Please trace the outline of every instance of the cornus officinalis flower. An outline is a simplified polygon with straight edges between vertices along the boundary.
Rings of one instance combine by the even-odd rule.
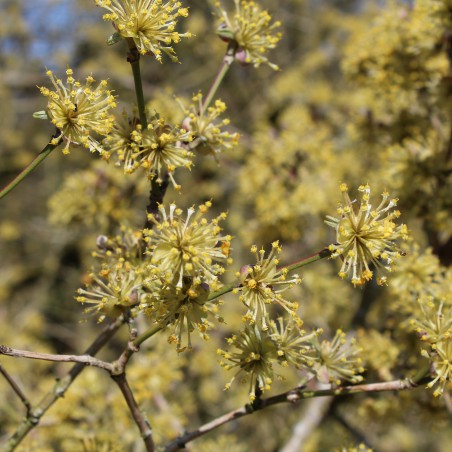
[[[350,277],[354,285],[362,285],[373,277],[373,273],[369,266],[373,264],[377,270],[391,271],[391,266],[395,259],[399,258],[402,254],[396,242],[400,238],[407,239],[408,233],[406,225],[396,225],[393,220],[400,216],[400,211],[392,210],[397,204],[398,199],[391,199],[386,192],[382,194],[382,200],[377,208],[372,208],[370,201],[370,189],[369,185],[363,185],[358,188],[362,195],[359,203],[352,202],[348,194],[348,188],[346,184],[341,184],[340,189],[342,193],[343,201],[338,208],[339,218],[327,216],[326,223],[337,230],[336,243],[329,246],[333,258],[340,256],[344,260],[338,276],[342,278]],[[377,282],[381,285],[386,284],[386,276],[379,277]]]
[[[67,76],[66,85],[49,70],[46,72],[56,90],[52,91],[45,87],[40,87],[41,93],[49,99],[47,113],[51,121],[60,131],[59,135],[52,140],[52,144],[58,144],[62,137],[66,144],[62,152],[68,154],[72,145],[82,145],[92,152],[97,151],[102,154],[104,149],[92,134],[107,135],[113,127],[114,116],[110,114],[109,110],[116,106],[115,98],[107,88],[107,83],[104,79],[94,87],[95,81],[91,75],[87,77],[84,85],[74,79],[72,69],[68,68],[66,72]]]

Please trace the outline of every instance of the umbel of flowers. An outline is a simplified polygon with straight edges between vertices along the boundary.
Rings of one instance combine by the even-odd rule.
[[[413,327],[417,333],[420,340],[424,343],[424,347],[421,352],[423,356],[429,360],[431,364],[430,368],[433,378],[427,385],[428,388],[435,388],[433,393],[435,397],[441,396],[446,391],[452,389],[452,308],[449,300],[429,297],[419,299],[420,311],[411,321]]]
[[[255,256],[256,260],[256,264],[243,266],[237,276],[240,282],[239,286],[233,290],[233,293],[239,294],[239,299],[249,309],[243,319],[251,324],[260,323],[262,329],[266,331],[269,315],[268,310],[271,305],[278,305],[284,309],[292,316],[296,316],[298,304],[285,299],[282,294],[286,290],[291,288],[296,284],[300,284],[301,280],[296,274],[287,279],[287,268],[278,269],[279,260],[277,256],[281,253],[281,248],[278,241],[272,243],[272,249],[269,255],[265,258],[265,249],[258,250],[257,246],[253,245],[251,251]]]
[[[46,73],[55,88],[53,92],[45,87],[40,87],[41,94],[49,98],[47,114],[51,121],[59,131],[58,135],[52,140],[52,144],[58,144],[61,138],[66,142],[62,152],[68,154],[72,145],[82,145],[93,152],[103,153],[103,149],[94,134],[105,136],[113,129],[114,118],[109,109],[116,107],[115,99],[111,91],[107,90],[107,81],[103,80],[94,86],[95,80],[91,75],[87,77],[84,85],[79,81],[74,79],[72,69],[68,68],[66,72],[67,76],[66,85],[49,70]]]
[[[183,217],[183,211],[174,204],[170,204],[168,213],[163,205],[159,206],[159,213],[161,218],[157,219],[154,215],[149,215],[149,220],[154,223],[154,228],[144,230],[144,238],[148,248],[148,253],[151,257],[151,262],[165,272],[171,272],[175,287],[182,287],[184,277],[195,279],[208,284],[215,290],[218,286],[218,275],[224,273],[224,267],[217,262],[232,262],[229,256],[229,247],[231,236],[221,234],[222,229],[218,223],[226,218],[226,214],[222,213],[211,221],[206,220],[205,215],[213,203],[209,201],[198,207],[197,211],[192,207],[187,210],[187,215]]]
[[[191,37],[191,33],[178,33],[175,29],[178,17],[188,17],[188,8],[182,7],[181,2],[172,0],[163,3],[162,0],[95,0],[97,5],[110,11],[104,15],[102,19],[112,22],[120,38],[132,38],[141,54],[153,54],[158,61],[162,62],[162,51],[174,61],[179,61],[171,44],[180,42],[182,37]]]
[[[341,255],[343,262],[339,275],[342,279],[349,277],[354,285],[361,285],[373,278],[373,272],[369,266],[373,265],[379,271],[391,271],[392,265],[402,254],[396,240],[401,238],[406,240],[408,236],[407,226],[403,224],[397,225],[393,220],[398,218],[401,213],[397,210],[392,210],[397,204],[397,198],[390,198],[388,192],[382,193],[382,200],[376,208],[372,207],[370,196],[371,192],[369,185],[362,185],[357,189],[361,194],[360,203],[350,200],[347,184],[340,184],[343,201],[338,208],[339,218],[327,216],[326,223],[336,229],[336,237],[337,243],[330,245],[329,249],[332,253],[332,259]],[[387,276],[380,276],[377,281],[381,285],[386,284]]]
[[[318,337],[323,331],[319,329],[308,334],[301,328],[302,322],[293,316],[286,323],[282,318],[278,318],[277,322],[271,321],[267,330],[262,330],[257,324],[245,326],[243,330],[226,340],[233,351],[218,349],[217,353],[220,357],[220,365],[227,370],[237,369],[236,373],[224,388],[228,390],[235,379],[242,383],[249,382],[249,395],[251,400],[255,400],[257,391],[263,392],[270,389],[274,380],[284,378],[276,371],[275,366],[290,367],[303,371],[307,380],[314,377],[321,382],[339,385],[344,381],[355,383],[362,381],[363,377],[359,374],[363,372],[362,360],[359,356],[360,351],[354,340],[347,340],[345,333],[338,330],[332,341],[325,340],[320,342]]]
[[[241,63],[252,64],[257,67],[262,64],[266,64],[275,70],[279,70],[278,66],[269,61],[266,54],[270,49],[274,49],[281,38],[282,33],[274,31],[282,25],[279,21],[271,23],[271,16],[266,10],[261,10],[257,3],[253,1],[234,0],[235,8],[234,12],[228,13],[222,6],[220,1],[216,1],[222,22],[217,31],[219,36],[228,41],[235,41],[238,47],[236,57]]]

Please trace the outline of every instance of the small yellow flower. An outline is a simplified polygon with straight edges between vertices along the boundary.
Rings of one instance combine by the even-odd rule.
[[[187,109],[183,108],[182,103],[181,106],[187,116],[182,125],[192,133],[193,141],[190,146],[198,152],[215,156],[223,151],[228,150],[237,145],[239,137],[239,133],[232,133],[222,130],[223,127],[228,125],[230,121],[226,118],[221,121],[216,120],[226,109],[226,104],[217,98],[214,105],[209,107],[205,111],[203,108],[203,97],[200,92],[192,98],[194,103]]]
[[[171,204],[168,215],[163,205],[159,206],[160,221],[150,214],[149,219],[155,224],[155,228],[144,230],[145,241],[148,245],[148,253],[151,257],[152,264],[158,266],[161,271],[171,273],[174,284],[182,289],[184,277],[195,278],[210,285],[214,289],[217,284],[217,275],[224,273],[224,268],[216,262],[226,261],[230,262],[228,255],[224,251],[222,244],[230,242],[232,237],[221,235],[222,228],[218,225],[220,221],[226,219],[226,214],[221,214],[210,222],[204,216],[212,204],[207,202],[198,208],[198,213],[193,207],[188,209],[186,217],[182,215],[182,210],[177,208],[175,204]]]
[[[104,156],[107,160],[113,155],[117,157],[120,162],[126,168],[133,166],[133,148],[134,142],[132,138],[132,133],[136,128],[139,122],[137,118],[134,117],[130,118],[124,111],[120,118],[115,118],[115,120],[113,128],[107,137],[103,140],[104,152]],[[118,166],[122,166],[120,163]]]
[[[126,38],[132,38],[141,54],[148,54],[152,53],[158,61],[162,61],[162,52],[166,53],[174,62],[178,61],[177,57],[171,44],[180,42],[182,37],[191,37],[191,33],[179,33],[175,31],[178,17],[188,17],[188,8],[182,7],[180,1],[171,0],[164,2],[161,0],[95,0],[97,5],[110,11],[102,17],[104,20],[111,21],[121,37]]]
[[[192,138],[190,132],[167,124],[164,119],[155,115],[150,120],[147,128],[143,130],[139,123],[131,133],[131,141],[127,147],[118,150],[118,160],[124,164],[124,169],[126,173],[131,173],[140,167],[144,169],[148,177],[152,178],[157,174],[157,181],[161,184],[161,177],[163,170],[167,171],[172,182],[176,189],[181,189],[174,179],[172,174],[177,167],[191,168],[193,153],[189,151],[184,143],[190,142]]]
[[[110,268],[104,264],[98,273],[91,273],[89,281],[85,289],[78,288],[76,300],[84,305],[86,303],[94,305],[85,310],[86,313],[100,313],[99,322],[103,321],[106,316],[115,318],[132,307],[139,304],[142,291],[142,277],[139,268],[130,265],[125,260],[120,260],[115,268]]]
[[[106,136],[113,127],[114,117],[110,114],[109,110],[117,105],[111,91],[106,89],[107,83],[104,79],[94,88],[95,79],[89,75],[84,86],[73,78],[73,71],[69,67],[66,72],[67,76],[67,86],[64,85],[61,79],[56,78],[50,70],[46,72],[56,90],[52,91],[45,87],[40,87],[41,94],[49,98],[48,107],[48,116],[54,125],[59,129],[60,133],[53,141],[56,145],[62,137],[66,143],[62,153],[68,154],[72,145],[82,145],[92,152],[97,151],[103,155],[103,149],[99,142],[92,136],[93,133]]]
[[[398,199],[390,199],[388,193],[383,193],[381,202],[375,210],[370,203],[370,188],[367,184],[360,186],[358,190],[362,193],[360,203],[356,209],[348,194],[348,188],[346,184],[341,184],[340,188],[342,193],[343,203],[338,207],[339,218],[328,216],[325,222],[336,229],[337,237],[337,243],[329,246],[333,258],[340,256],[344,260],[338,276],[342,278],[350,277],[354,285],[362,285],[367,281],[372,279],[373,273],[369,265],[374,264],[377,269],[391,271],[392,262],[402,255],[396,241],[401,238],[406,240],[408,236],[408,231],[405,224],[397,225],[392,221],[400,216],[399,210],[391,211],[397,204]],[[387,277],[383,276],[378,279],[378,283],[382,285],[386,283]]]
[[[218,315],[218,306],[220,302],[208,302],[209,286],[196,280],[185,278],[182,287],[177,287],[171,282],[160,284],[159,288],[155,283],[150,282],[157,290],[150,290],[149,296],[144,296],[140,305],[140,309],[144,310],[145,314],[163,328],[170,331],[168,342],[176,345],[177,352],[182,352],[187,349],[192,350],[191,334],[196,329],[204,340],[209,340],[209,332],[214,326],[210,319],[213,318],[221,323],[223,319]]]
[[[411,322],[421,341],[425,343],[426,347],[420,353],[430,361],[433,378],[427,385],[428,388],[435,388],[433,395],[436,397],[443,395],[444,391],[452,389],[452,309],[450,305],[445,305],[444,300],[439,300],[432,297],[419,300],[421,310]]]
[[[272,339],[278,346],[278,361],[284,367],[291,365],[297,368],[308,368],[312,367],[314,363],[314,359],[312,343],[313,339],[323,331],[319,329],[308,334],[301,328],[303,323],[299,318],[291,317],[285,322],[283,318],[279,317],[276,322],[271,320],[270,325],[270,335]]]
[[[268,318],[267,307],[275,303],[283,308],[292,316],[296,316],[296,311],[298,307],[297,303],[286,300],[281,293],[297,284],[301,284],[301,280],[296,274],[287,279],[287,269],[277,269],[280,260],[277,257],[281,251],[278,240],[272,244],[272,249],[269,255],[265,259],[265,249],[257,250],[256,246],[251,247],[251,252],[256,256],[256,264],[244,266],[237,275],[241,282],[240,286],[232,291],[235,293],[240,293],[239,298],[245,305],[248,309],[244,319],[252,324],[260,320],[262,329],[268,330],[267,320]]]
[[[223,22],[218,31],[220,37],[233,40],[237,42],[238,46],[236,57],[241,61],[240,57],[243,52],[244,55],[243,62],[253,64],[256,68],[262,64],[266,64],[275,70],[279,70],[278,66],[268,61],[266,54],[270,49],[274,49],[281,38],[282,34],[274,31],[282,25],[279,21],[272,23],[270,14],[266,11],[262,11],[258,5],[253,1],[243,0],[234,0],[235,6],[235,13],[230,17],[227,12],[223,9],[219,0],[217,3]]]
[[[228,344],[235,347],[237,351],[231,352],[220,349],[217,350],[217,354],[221,357],[220,364],[224,369],[229,370],[236,367],[239,370],[226,386],[225,389],[229,389],[233,381],[238,377],[240,382],[246,382],[249,378],[249,393],[251,400],[255,400],[255,391],[256,387],[263,392],[270,389],[275,376],[273,365],[278,360],[277,347],[266,332],[262,331],[255,325],[253,326],[247,325],[243,331],[227,339]]]
[[[363,377],[359,374],[363,372],[362,360],[359,355],[362,350],[357,346],[355,338],[347,339],[346,334],[341,330],[337,330],[335,336],[332,341],[324,340],[320,343],[316,337],[312,342],[314,347],[318,355],[315,360],[312,368],[316,375],[318,380],[323,383],[331,383],[337,386],[344,381],[348,381],[355,384],[363,381]]]

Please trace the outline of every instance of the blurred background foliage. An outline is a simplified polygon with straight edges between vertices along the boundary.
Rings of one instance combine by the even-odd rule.
[[[371,283],[359,290],[337,277],[338,262],[322,261],[302,271],[303,284],[294,293],[307,328],[322,327],[331,337],[339,326],[357,336],[365,355],[368,382],[403,377],[425,364],[407,324],[418,297],[433,293],[451,303],[452,275],[451,167],[452,155],[451,66],[452,30],[444,15],[434,14],[432,5],[445,2],[260,0],[276,20],[282,21],[283,39],[269,58],[283,70],[233,66],[217,95],[227,104],[232,130],[241,133],[240,147],[219,157],[219,163],[199,155],[191,172],[178,171],[181,194],[169,190],[165,199],[186,207],[212,199],[216,211],[230,211],[225,230],[233,236],[234,269],[250,261],[249,245],[266,246],[278,238],[283,246],[283,261],[288,263],[318,251],[334,240],[332,231],[322,222],[326,214],[334,214],[342,181],[353,187],[369,182],[376,195],[386,189],[400,198],[399,207],[414,239],[407,246],[407,255],[384,288]],[[81,148],[64,157],[59,150],[0,203],[0,343],[41,352],[80,353],[94,339],[100,328],[92,318],[80,323],[82,308],[72,297],[87,276],[97,235],[117,233],[120,224],[138,229],[143,227],[149,187],[140,172],[129,176]],[[46,85],[45,67],[62,74],[69,64],[80,79],[92,72],[97,79],[106,78],[119,97],[119,109],[131,110],[135,98],[133,80],[123,43],[107,48],[104,41],[113,32],[109,23],[102,22],[102,11],[90,0],[1,0],[0,11],[0,184],[5,185],[45,146],[53,132],[51,124],[31,118],[47,104],[36,87]],[[299,451],[335,450],[362,442],[378,451],[450,451],[450,400],[432,398],[431,393],[421,389],[407,393],[362,395],[272,408],[231,424],[195,442],[191,450],[283,450],[295,426],[318,414]],[[245,387],[236,386],[226,393],[221,390],[230,377],[216,363],[215,349],[224,345],[224,338],[240,327],[244,309],[236,299],[226,297],[222,312],[228,324],[207,343],[199,341],[192,353],[177,355],[163,336],[152,340],[130,363],[128,375],[139,402],[150,417],[159,443],[248,401]],[[98,369],[87,369],[22,444],[18,450],[110,451],[139,450],[143,446],[119,392]],[[148,107],[177,122],[184,118],[173,95],[183,99],[209,87],[226,47],[214,34],[217,25],[212,1],[190,0],[190,16],[180,26],[196,35],[176,47],[181,64],[143,59],[142,70]],[[69,365],[3,358],[0,363],[15,377],[31,400],[37,402],[52,386],[55,376],[63,376]],[[0,378],[0,439],[7,439],[23,416],[23,407],[4,380]],[[100,353],[102,358],[115,359],[127,337],[123,331]],[[301,377],[288,373],[286,381],[274,385],[273,393],[295,386]]]

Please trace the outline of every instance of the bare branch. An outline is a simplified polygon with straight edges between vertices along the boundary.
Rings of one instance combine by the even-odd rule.
[[[15,349],[2,345],[0,345],[0,354],[18,358],[25,358],[58,362],[75,362],[90,366],[98,367],[106,370],[111,373],[113,369],[112,364],[97,359],[89,355],[64,355],[41,353],[23,350]]]
[[[139,408],[132,391],[127,381],[125,373],[118,375],[112,375],[112,378],[120,389],[126,401],[130,411],[139,429],[147,451],[150,452],[155,452],[155,446],[152,435],[152,431],[149,422]]]
[[[30,411],[10,438],[5,446],[3,450],[7,452],[14,450],[32,429],[37,426],[41,418],[59,398],[63,396],[69,387],[82,371],[86,368],[86,364],[80,363],[76,363],[64,378],[58,380],[50,392],[46,394],[39,404]],[[94,356],[102,347],[108,343],[118,330],[124,324],[124,318],[121,316],[105,328],[87,349],[85,355]]]
[[[29,414],[31,409],[31,405],[30,403],[18,385],[5,369],[3,367],[0,362],[0,372],[5,378],[12,388],[13,390],[17,395],[25,406],[27,415]]]
[[[424,369],[414,377],[386,382],[349,386],[320,390],[307,390],[304,386],[295,388],[291,390],[266,399],[260,399],[258,403],[249,404],[225,414],[191,432],[188,432],[168,444],[164,450],[166,452],[174,452],[183,449],[187,443],[231,421],[276,404],[285,403],[296,403],[302,400],[317,397],[334,396],[338,396],[368,392],[395,391],[416,388],[420,380],[428,374],[428,369]]]

